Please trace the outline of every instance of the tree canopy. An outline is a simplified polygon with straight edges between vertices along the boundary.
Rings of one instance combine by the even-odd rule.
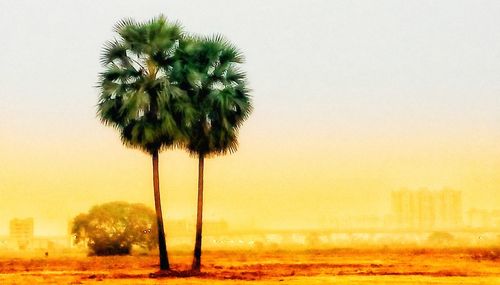
[[[226,39],[219,35],[208,37],[187,37],[179,43],[179,47],[174,57],[173,69],[171,73],[171,81],[187,92],[193,109],[193,117],[187,130],[188,138],[184,148],[191,154],[208,156],[233,152],[238,148],[237,135],[239,128],[252,110],[251,101],[245,73],[238,68],[244,61],[242,53]]]
[[[157,244],[157,237],[156,216],[154,211],[148,207],[142,204],[132,204],[124,202],[112,202],[92,207],[89,212],[80,214],[74,218],[71,232],[75,238],[75,243],[85,243],[90,250],[90,254],[101,255],[112,255],[129,254],[134,245],[147,249],[153,249]]]
[[[180,141],[182,137],[182,125],[188,124],[191,110],[186,93],[170,82],[170,74],[172,67],[174,54],[183,36],[183,32],[179,24],[168,22],[165,17],[161,16],[143,23],[138,23],[131,19],[122,20],[115,27],[115,32],[119,35],[118,39],[110,41],[104,46],[101,59],[104,70],[100,75],[98,86],[100,90],[100,95],[98,103],[98,115],[102,122],[119,130],[123,143],[129,147],[138,148],[149,153],[153,153],[163,147],[169,147]]]

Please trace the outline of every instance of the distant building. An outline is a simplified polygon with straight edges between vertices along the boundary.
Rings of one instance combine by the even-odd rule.
[[[9,226],[9,239],[20,249],[25,249],[29,248],[32,244],[34,239],[34,223],[33,218],[27,218],[25,219],[11,219]]]
[[[396,227],[404,229],[423,230],[442,230],[458,228],[463,225],[461,192],[456,190],[446,189],[439,191],[430,191],[426,189],[422,189],[417,191],[403,190],[392,192],[392,204],[393,216],[395,220]]]

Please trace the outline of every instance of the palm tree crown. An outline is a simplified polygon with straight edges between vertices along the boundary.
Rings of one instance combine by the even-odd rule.
[[[221,36],[215,36],[207,38],[192,37],[181,42],[175,57],[172,73],[172,81],[188,93],[191,103],[195,110],[195,115],[189,129],[189,137],[185,146],[190,154],[209,156],[228,153],[236,151],[238,145],[237,134],[240,126],[249,115],[252,109],[245,73],[239,70],[238,65],[244,62],[243,56],[236,48]]]
[[[182,134],[182,125],[187,123],[190,113],[189,102],[185,92],[170,83],[169,76],[171,70],[172,59],[183,35],[181,28],[178,24],[170,23],[161,16],[145,23],[138,23],[130,19],[120,21],[115,27],[115,32],[119,34],[119,38],[109,42],[104,47],[101,61],[105,70],[100,75],[99,87],[101,91],[98,104],[98,115],[103,123],[114,127],[120,131],[122,141],[125,145],[151,153],[158,150],[162,147],[169,147],[179,142]]]

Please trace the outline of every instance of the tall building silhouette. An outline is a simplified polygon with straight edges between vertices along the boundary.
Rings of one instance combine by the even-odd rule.
[[[9,226],[9,236],[10,240],[16,244],[21,249],[27,249],[33,243],[34,235],[34,223],[33,218],[28,218],[24,219],[11,219]]]
[[[440,191],[430,191],[426,189],[421,189],[416,191],[402,190],[392,192],[392,208],[397,227],[404,229],[419,230],[443,230],[456,228],[462,226],[463,221],[462,214],[462,200],[460,191],[449,189],[444,189]]]

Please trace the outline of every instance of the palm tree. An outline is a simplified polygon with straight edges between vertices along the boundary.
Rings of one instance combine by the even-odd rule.
[[[189,101],[187,94],[171,83],[169,77],[173,55],[183,36],[182,28],[177,24],[169,22],[162,16],[140,24],[130,19],[121,20],[114,29],[119,38],[109,42],[104,46],[101,59],[104,70],[100,75],[98,86],[100,93],[98,104],[98,115],[103,124],[113,127],[119,131],[124,145],[141,150],[152,156],[154,197],[158,231],[160,266],[160,270],[169,270],[169,265],[161,206],[158,169],[159,151],[179,144],[182,138],[182,126],[188,123],[190,115]]]
[[[204,161],[206,157],[235,152],[238,145],[237,137],[238,131],[243,122],[249,115],[252,110],[249,92],[246,86],[246,75],[238,69],[238,65],[243,63],[243,56],[236,48],[221,36],[215,36],[210,38],[195,38],[187,39],[180,44],[172,73],[172,78],[182,89],[187,91],[195,111],[195,118],[189,129],[189,137],[185,146],[189,153],[197,157],[199,162],[198,171],[198,187],[197,210],[196,237],[192,267],[193,271],[200,271],[201,261],[202,228],[203,210],[203,191]]]

